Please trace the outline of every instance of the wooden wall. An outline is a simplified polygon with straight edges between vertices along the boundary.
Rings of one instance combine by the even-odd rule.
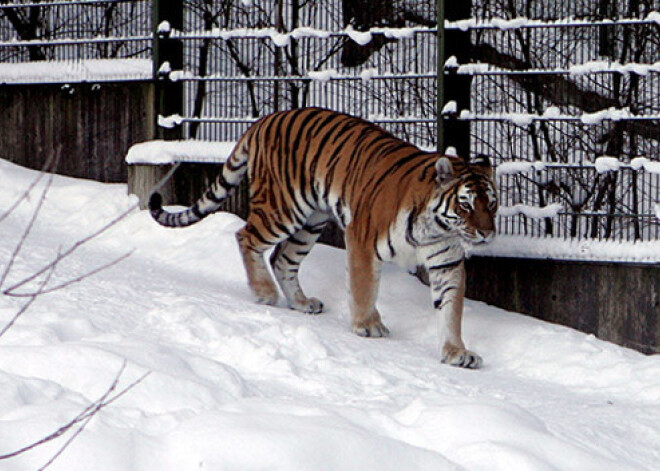
[[[660,265],[563,261],[555,260],[474,257],[468,260],[467,296],[509,310],[531,315],[537,318],[571,327],[617,344],[632,348],[645,353],[660,353]]]
[[[151,82],[124,82],[115,84],[98,84],[84,83],[68,85],[55,84],[49,85],[0,85],[0,158],[31,168],[40,169],[50,157],[58,158],[57,174],[93,179],[104,182],[125,182],[127,178],[127,167],[124,161],[127,150],[132,144],[154,138],[153,88]]]

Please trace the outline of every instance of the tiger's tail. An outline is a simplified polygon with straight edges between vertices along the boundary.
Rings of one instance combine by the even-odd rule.
[[[167,227],[185,227],[196,223],[219,209],[222,203],[242,180],[247,170],[248,156],[249,156],[247,140],[245,135],[237,144],[215,180],[206,190],[202,196],[190,207],[180,212],[168,212],[162,208],[162,196],[156,192],[151,195],[148,205],[151,215],[156,222]]]

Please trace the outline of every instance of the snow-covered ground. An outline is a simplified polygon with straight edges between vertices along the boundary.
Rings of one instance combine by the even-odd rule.
[[[473,372],[440,365],[428,289],[394,266],[385,268],[378,305],[393,335],[387,339],[363,339],[349,332],[343,251],[318,245],[302,268],[302,282],[308,292],[324,300],[328,311],[316,317],[251,302],[233,235],[243,222],[231,214],[217,214],[184,231],[157,226],[146,212],[134,211],[106,234],[84,246],[60,264],[50,279],[51,285],[71,279],[132,250],[129,258],[86,280],[39,298],[0,341],[0,455],[41,439],[71,419],[106,391],[126,360],[118,391],[148,371],[149,377],[98,413],[49,469],[72,471],[163,470],[434,470],[451,469],[490,470],[660,470],[660,357],[644,356],[572,330],[474,302],[467,302],[463,332],[468,346],[484,356],[485,368]],[[125,194],[127,187],[56,177],[32,231],[4,283],[5,289],[38,268],[136,202]],[[0,224],[0,278],[39,199],[38,188]],[[38,174],[0,161],[0,218]],[[44,464],[75,432],[75,428],[58,439],[13,459],[0,461],[2,471],[33,470]],[[25,299],[0,296],[0,329]]]

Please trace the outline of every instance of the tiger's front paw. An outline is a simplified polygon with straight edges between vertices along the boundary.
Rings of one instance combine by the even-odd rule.
[[[477,369],[481,367],[483,363],[482,358],[477,354],[464,348],[462,348],[451,346],[446,346],[443,349],[443,353],[441,362],[452,366],[471,369]]]
[[[303,300],[298,300],[290,304],[289,306],[291,309],[310,314],[318,314],[322,312],[324,306],[323,302],[316,298],[312,297],[313,298],[306,298]]]
[[[353,330],[358,336],[365,337],[371,337],[376,338],[385,337],[389,336],[390,331],[381,321],[377,320],[378,321],[365,321],[357,324],[353,326]]]

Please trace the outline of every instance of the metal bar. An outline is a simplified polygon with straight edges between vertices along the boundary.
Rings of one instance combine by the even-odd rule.
[[[217,124],[228,123],[251,123],[255,122],[260,118],[247,117],[243,118],[225,117],[194,117],[186,116],[186,117],[177,117],[177,123],[213,123]],[[376,117],[372,116],[367,118],[372,122],[381,123],[436,123],[436,118],[402,117]]]
[[[150,41],[154,38],[150,35],[148,36],[143,36],[109,37],[100,37],[76,39],[70,38],[60,39],[40,40],[18,41],[4,41],[0,42],[0,47],[6,48],[13,47],[47,46],[81,45],[90,44],[98,44],[120,42],[129,42]]]
[[[278,38],[278,42],[280,41],[284,42],[287,37],[296,39],[309,38],[321,39],[351,37],[352,33],[343,31],[313,30],[316,32],[310,32],[305,28],[295,29],[286,33],[278,33],[275,28],[243,28],[238,29],[184,32],[176,29],[172,29],[170,35],[172,38],[184,40],[221,39],[221,40],[232,39],[269,39]],[[373,28],[370,34],[384,35],[391,39],[411,39],[408,34],[437,34],[437,28],[421,27],[415,28]],[[402,33],[397,35],[396,31],[406,31],[405,35]]]
[[[64,1],[41,2],[37,3],[22,3],[4,4],[0,5],[0,10],[7,9],[20,8],[43,7],[62,6],[66,7],[71,6],[94,6],[98,5],[107,6],[108,4],[119,3],[126,3],[126,4],[152,1],[150,0],[73,0],[69,1]]]
[[[170,74],[170,80],[177,82],[196,82],[200,81],[217,82],[253,82],[264,81],[268,82],[277,81],[281,82],[294,81],[306,81],[304,82],[315,81],[321,82],[330,81],[357,81],[380,80],[429,79],[436,79],[436,73],[420,74],[382,75],[376,75],[372,76],[368,79],[364,79],[359,76],[346,76],[348,75],[330,77],[327,79],[317,79],[307,76],[256,76],[252,77],[240,76],[221,76],[215,75],[203,76],[189,75],[184,72],[180,77],[177,70]]]
[[[646,19],[634,18],[624,18],[617,20],[574,20],[569,18],[551,21],[535,20],[520,17],[515,19],[504,19],[498,18],[484,21],[476,19],[453,21],[445,21],[445,30],[452,30],[470,31],[481,30],[497,30],[502,31],[526,29],[569,28],[586,27],[623,26],[658,25],[658,21],[651,18]]]
[[[493,121],[510,122],[522,126],[528,126],[527,120],[552,122],[554,121],[561,122],[579,122],[586,125],[598,125],[604,122],[618,121],[622,122],[629,121],[655,121],[660,120],[660,115],[634,116],[611,118],[605,117],[595,122],[585,122],[580,116],[565,116],[549,117],[530,115],[523,113],[516,113],[515,115],[520,117],[524,123],[517,123],[517,118],[510,116],[482,115],[465,117],[457,116],[451,118],[461,121]]]
[[[437,66],[436,70],[437,82],[437,93],[436,116],[437,123],[436,127],[437,145],[437,152],[439,155],[443,154],[445,149],[444,138],[444,118],[442,114],[442,110],[445,104],[444,83],[445,45],[445,28],[439,25],[445,25],[444,0],[437,0],[437,33],[438,41],[436,55],[437,53]]]
[[[447,69],[450,73],[454,73],[458,75],[483,76],[508,76],[531,75],[549,75],[576,76],[596,74],[606,74],[611,73],[628,74],[645,75],[634,70],[610,69],[599,69],[577,73],[568,69],[558,69],[554,70],[544,69],[508,70],[499,69],[491,70],[461,70],[462,65],[455,69]],[[656,74],[660,73],[660,66],[653,64],[638,64],[643,67],[648,65],[649,69],[644,73]],[[651,66],[658,67],[658,70],[651,68]]]

